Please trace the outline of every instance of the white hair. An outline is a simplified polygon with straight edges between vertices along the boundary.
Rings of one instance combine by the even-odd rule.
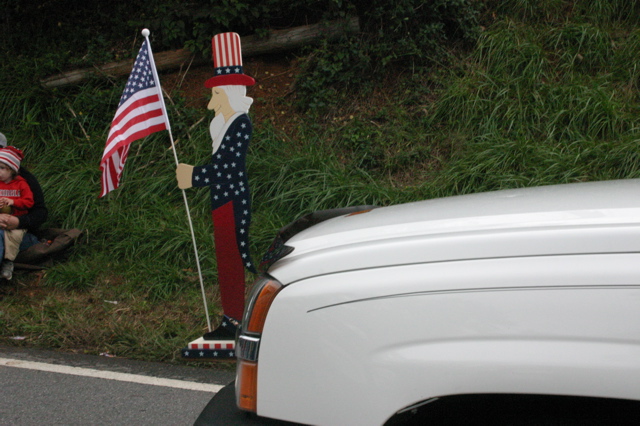
[[[223,86],[218,86],[224,90],[227,95],[230,105],[235,112],[241,112],[248,113],[249,109],[253,102],[252,98],[246,96],[246,86],[242,85],[227,85]]]

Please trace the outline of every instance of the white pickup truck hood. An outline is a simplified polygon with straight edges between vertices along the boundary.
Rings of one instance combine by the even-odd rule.
[[[314,276],[367,268],[377,268],[395,265],[488,258],[554,255],[585,253],[640,252],[640,179],[572,184],[500,191],[429,200],[375,209],[367,212],[343,216],[322,222],[293,236],[285,245],[295,248],[293,252],[277,262],[269,269],[269,273],[286,285],[299,280]]]

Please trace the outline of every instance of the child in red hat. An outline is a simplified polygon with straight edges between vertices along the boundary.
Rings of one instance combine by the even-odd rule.
[[[28,184],[24,178],[18,175],[21,161],[24,157],[22,151],[12,146],[9,146],[4,148],[0,148],[0,210],[4,213],[9,213],[16,216],[20,216],[26,214],[29,208],[33,207],[34,201],[33,194]],[[12,278],[14,266],[13,261],[16,257],[19,251],[20,244],[26,232],[26,229],[15,229],[13,230],[0,230],[0,233],[4,234],[0,241],[0,245],[4,252],[3,260],[0,266],[0,277],[9,280]]]

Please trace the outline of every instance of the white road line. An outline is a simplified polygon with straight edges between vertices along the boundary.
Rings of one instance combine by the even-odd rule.
[[[161,378],[135,374],[123,373],[100,370],[78,367],[27,361],[5,358],[0,358],[0,366],[19,368],[73,375],[142,384],[168,387],[191,390],[216,393],[225,386],[220,385],[200,383],[195,382]]]

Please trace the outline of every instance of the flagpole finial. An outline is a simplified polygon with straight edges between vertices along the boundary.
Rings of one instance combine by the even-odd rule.
[[[150,31],[146,28],[144,29],[143,29],[141,33],[142,33],[143,37],[147,38],[150,34]]]

